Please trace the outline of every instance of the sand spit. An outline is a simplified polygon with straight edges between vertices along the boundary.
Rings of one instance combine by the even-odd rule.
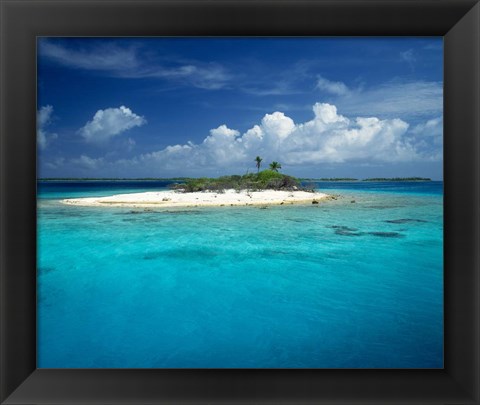
[[[331,199],[327,194],[317,192],[295,191],[277,191],[273,190],[255,191],[245,191],[227,190],[224,192],[198,192],[186,193],[175,191],[148,192],[127,194],[122,194],[105,197],[82,198],[61,200],[64,204],[81,206],[126,207],[164,207],[168,208],[177,207],[206,207],[264,205],[305,204],[315,204],[321,201]]]

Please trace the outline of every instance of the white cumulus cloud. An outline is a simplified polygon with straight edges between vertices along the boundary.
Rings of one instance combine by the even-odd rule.
[[[50,168],[51,169],[57,169],[61,167],[65,164],[65,158],[61,157],[58,157],[54,159],[45,163],[46,167]]]
[[[435,117],[437,118],[430,119],[423,123],[417,125],[412,129],[412,133],[423,136],[430,137],[441,137],[443,134],[443,117]]]
[[[74,159],[71,160],[73,164],[85,169],[92,170],[98,169],[105,159],[101,158],[92,158],[88,156],[84,155],[82,155],[78,158]]]
[[[48,133],[47,128],[50,124],[52,119],[53,109],[52,105],[47,105],[41,107],[37,112],[37,144],[40,149],[44,150],[50,142],[58,137],[56,133]]]
[[[403,61],[407,62],[412,70],[414,70],[414,65],[416,61],[416,58],[413,49],[410,49],[406,51],[400,53],[400,56]]]
[[[412,134],[415,138],[416,144],[418,149],[422,148],[433,149],[437,149],[438,156],[441,156],[443,152],[442,150],[443,142],[443,117],[435,117],[437,118],[430,119],[413,127],[411,131]]]
[[[121,105],[119,108],[109,108],[102,110],[98,110],[95,114],[92,120],[87,122],[78,132],[87,142],[98,143],[104,143],[113,137],[122,133],[134,127],[138,127],[144,125],[147,120],[143,117],[133,113],[131,109]]]
[[[321,76],[318,76],[316,87],[320,90],[334,95],[341,96],[348,95],[349,91],[348,87],[342,82],[338,82],[329,80]]]

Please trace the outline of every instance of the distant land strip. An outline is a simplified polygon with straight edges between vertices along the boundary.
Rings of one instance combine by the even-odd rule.
[[[432,181],[431,178],[415,177],[408,177],[404,178],[369,178],[362,180],[365,181],[391,181],[395,182],[404,181]]]

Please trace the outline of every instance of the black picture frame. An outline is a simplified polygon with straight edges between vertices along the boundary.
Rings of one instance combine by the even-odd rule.
[[[0,118],[0,262],[1,269],[0,404],[161,404],[212,403],[419,404],[480,404],[479,268],[480,192],[479,160],[480,152],[480,6],[477,0],[275,0],[195,0],[158,1],[146,0],[0,0],[1,101]],[[36,51],[36,36],[164,36],[370,36],[443,36],[445,53],[444,70],[444,172],[445,356],[445,368],[437,370],[143,370],[138,369],[70,370],[36,369]]]

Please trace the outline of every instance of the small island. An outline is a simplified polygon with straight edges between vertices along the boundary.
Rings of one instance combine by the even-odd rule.
[[[257,206],[303,204],[317,204],[322,200],[328,200],[331,196],[301,186],[301,181],[295,177],[280,173],[281,165],[277,162],[272,162],[269,169],[260,171],[261,158],[257,157],[257,173],[249,173],[242,175],[223,176],[216,178],[194,178],[175,183],[171,186],[169,191],[148,192],[116,195],[104,197],[99,197],[68,199],[62,200],[63,204],[82,206],[151,207],[163,207],[170,208],[174,207],[231,206]]]

